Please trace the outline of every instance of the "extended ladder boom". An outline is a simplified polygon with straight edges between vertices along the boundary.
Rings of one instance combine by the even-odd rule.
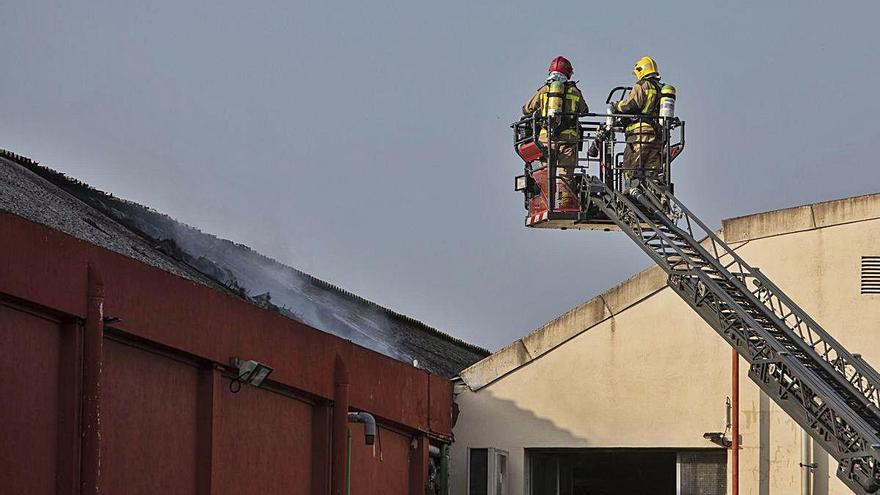
[[[838,477],[857,494],[872,494],[880,491],[880,373],[856,355],[851,354],[759,270],[748,264],[672,194],[670,164],[684,147],[684,122],[674,117],[653,117],[613,114],[610,109],[607,115],[588,114],[580,117],[581,142],[591,144],[587,158],[580,158],[575,175],[558,173],[552,120],[527,115],[514,124],[514,147],[525,162],[525,174],[517,178],[516,189],[525,193],[526,226],[540,228],[623,230],[668,274],[668,285],[749,362],[749,377],[839,462]],[[660,139],[659,162],[628,163],[620,149],[631,144],[618,139],[625,122],[650,121]],[[577,204],[557,200],[557,190],[577,193]],[[546,129],[550,140],[545,144],[536,139],[539,129]],[[586,173],[592,164],[597,165],[598,177]],[[610,103],[616,91],[628,88],[614,88],[605,101]],[[646,152],[639,160],[648,160]]]
[[[597,177],[590,176],[581,181],[580,196],[585,210],[594,205],[640,246],[668,275],[668,285],[749,362],[749,377],[839,462],[838,477],[858,494],[876,493],[880,487],[880,375],[866,362],[850,353],[756,268],[750,266],[676,198],[664,185],[645,180],[629,191],[617,191]]]

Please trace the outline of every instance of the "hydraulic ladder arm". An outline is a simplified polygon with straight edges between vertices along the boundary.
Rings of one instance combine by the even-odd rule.
[[[597,177],[585,176],[580,189],[581,205],[595,205],[650,256],[668,275],[668,285],[749,362],[749,377],[839,462],[838,477],[857,494],[877,494],[880,483],[880,374],[864,361],[848,352],[762,273],[748,264],[672,194],[667,186],[651,181],[642,181],[633,189],[619,192]]]
[[[622,230],[668,274],[667,284],[749,363],[749,377],[839,462],[838,477],[858,495],[880,493],[880,374],[859,356],[851,354],[759,270],[748,264],[671,193],[670,164],[684,147],[684,122],[674,117],[655,119],[663,137],[660,173],[652,180],[639,179],[634,188],[624,176],[645,171],[621,166],[616,134],[622,132],[621,119],[651,120],[643,116],[613,114],[609,106],[609,114],[581,116],[580,127],[584,142],[592,141],[590,156],[572,181],[557,174],[552,141],[533,155],[523,154],[523,146],[533,141],[540,126],[553,124],[540,122],[533,115],[513,124],[515,149],[526,163],[524,175],[517,178],[517,190],[524,191],[529,212],[525,222],[528,227]],[[559,183],[578,192],[579,212],[573,213],[556,208],[553,186]],[[530,163],[539,160],[545,177],[537,177]],[[589,163],[598,163],[598,177],[587,173]],[[609,104],[616,92],[627,88],[613,89],[605,101]],[[680,132],[680,140],[673,144],[672,131]]]

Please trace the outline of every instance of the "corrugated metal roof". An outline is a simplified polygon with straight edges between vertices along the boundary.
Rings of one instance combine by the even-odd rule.
[[[0,151],[0,210],[4,210],[32,221],[60,231],[72,236],[169,272],[181,277],[221,290],[228,291],[225,286],[186,264],[178,261],[160,251],[152,241],[136,234],[100,212],[84,204],[72,195],[10,159],[8,152]]]
[[[450,377],[489,354],[487,350],[460,340],[409,317],[374,303],[341,288],[264,256],[248,247],[204,233],[147,207],[112,196],[14,153],[0,149],[0,208],[33,221],[188,279],[228,293],[233,293],[317,328],[350,340],[363,346],[404,361],[418,360],[420,367],[438,375]],[[267,291],[272,298],[262,297]]]

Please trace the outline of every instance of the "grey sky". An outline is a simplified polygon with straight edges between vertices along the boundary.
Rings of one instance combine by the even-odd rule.
[[[880,190],[880,173],[875,155],[880,136],[880,60],[876,46],[877,2],[558,2],[324,2],[242,1],[60,2],[2,0],[0,4],[0,144],[117,195],[146,204],[208,232],[249,245],[270,256],[472,342],[495,349],[649,265],[650,261],[622,234],[533,231],[522,227],[522,197],[510,190],[521,165],[511,150],[508,123],[516,119],[521,104],[542,81],[550,58],[559,53],[571,58],[584,95],[596,110],[610,87],[631,82],[630,67],[639,55],[655,55],[665,80],[678,88],[677,113],[688,121],[688,147],[674,170],[678,195],[712,226],[726,217]]]

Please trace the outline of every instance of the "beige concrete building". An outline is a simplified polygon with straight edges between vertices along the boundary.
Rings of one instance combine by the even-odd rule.
[[[730,492],[730,451],[705,439],[704,433],[726,431],[725,401],[731,392],[731,347],[666,285],[665,273],[654,266],[550,322],[462,372],[457,399],[460,408],[451,460],[451,493],[462,495],[492,493],[512,495],[593,494],[712,494]],[[880,294],[863,294],[862,279],[863,257],[880,256],[880,193],[724,220],[721,235],[750,265],[758,267],[851,352],[860,353],[877,368],[880,361]],[[740,494],[801,494],[802,430],[749,380],[745,361],[740,360]],[[809,481],[814,495],[851,493],[834,475],[838,464],[816,445],[811,445],[815,467]],[[590,234],[578,233],[572,241],[589,243]],[[503,470],[503,491],[492,475]],[[492,487],[483,492],[486,478]]]

